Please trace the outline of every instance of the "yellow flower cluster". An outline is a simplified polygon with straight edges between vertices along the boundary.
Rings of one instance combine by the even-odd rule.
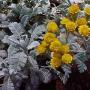
[[[71,14],[77,14],[79,11],[80,10],[78,5],[77,4],[73,4],[68,8],[68,12]]]
[[[60,67],[60,66],[63,62],[64,64],[70,64],[72,62],[73,59],[71,58],[72,56],[70,54],[68,54],[70,50],[69,45],[63,45],[63,44],[61,44],[61,42],[58,40],[58,41],[55,41],[51,43],[51,45],[50,45],[50,49],[53,52],[52,58],[50,63],[51,66],[53,66],[53,68],[57,68]],[[58,63],[56,61],[58,61]],[[54,63],[52,63],[53,61]],[[56,63],[55,62],[56,62]]]
[[[69,54],[68,54],[70,50],[69,49],[69,45],[63,45],[57,38],[55,32],[57,32],[58,28],[57,24],[53,21],[50,21],[47,25],[47,30],[48,32],[43,36],[43,40],[40,45],[36,48],[36,51],[40,54],[42,54],[49,50],[50,50],[51,53],[53,53],[52,57],[50,61],[50,66],[55,69],[59,67],[61,66],[59,65],[63,64],[61,63],[68,64],[72,62],[71,58],[68,57],[73,57]],[[64,57],[65,53],[67,56],[66,55],[64,60]]]
[[[47,30],[48,32],[44,35],[43,39],[44,39],[41,43],[36,49],[36,51],[38,54],[42,54],[46,52],[47,48],[50,44],[52,42],[56,40],[57,40],[57,39],[54,33],[58,31],[58,27],[56,23],[54,21],[50,21],[47,25]]]
[[[71,32],[78,31],[79,34],[85,37],[90,35],[90,28],[88,26],[88,22],[85,16],[83,17],[78,17],[77,19],[75,14],[79,12],[80,10],[79,6],[76,4],[72,4],[68,9],[69,14],[70,12],[70,17],[66,18],[67,17],[62,18],[62,20],[60,22],[65,28],[68,32]],[[84,10],[84,12],[88,15],[90,15],[90,7],[85,7]],[[74,18],[74,16],[75,16],[75,17]]]

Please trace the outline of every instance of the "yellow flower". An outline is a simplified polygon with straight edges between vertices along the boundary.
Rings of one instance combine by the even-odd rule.
[[[86,18],[80,17],[82,18],[77,18],[76,24],[78,25],[76,26],[86,25],[87,23],[87,22]]]
[[[46,48],[41,45],[40,45],[36,48],[36,52],[39,54],[41,54],[45,53],[46,49]]]
[[[44,40],[46,43],[50,43],[53,42],[56,37],[55,38],[55,34],[51,33],[46,33],[44,36]]]
[[[49,44],[47,42],[43,41],[42,40],[41,44],[43,47],[47,47]]]
[[[60,52],[61,51],[61,47],[62,45],[60,41],[59,40],[57,41],[52,42],[50,46],[50,50],[53,52]]]
[[[90,28],[86,25],[81,25],[83,26],[80,26],[78,30],[81,35],[86,37],[87,36],[88,36],[90,32]]]
[[[61,52],[63,54],[65,54],[69,52],[70,50],[69,45],[62,45]]]
[[[47,30],[50,32],[54,33],[58,31],[58,27],[56,23],[54,21],[50,21],[47,25]]]
[[[79,6],[77,4],[73,4],[68,8],[68,12],[71,14],[75,14],[79,12]]]
[[[70,20],[67,18],[62,18],[61,22],[59,23],[64,24],[65,24],[69,22]]]
[[[61,58],[61,54],[56,52],[53,52],[53,57]]]
[[[50,66],[55,69],[56,68],[60,67],[61,63],[61,59],[54,57],[53,57],[50,62]]]
[[[70,64],[72,62],[73,58],[70,54],[64,54],[62,57],[62,62],[66,64]]]
[[[75,23],[70,21],[70,22],[67,23],[66,26],[67,31],[71,32],[75,30],[76,28],[76,24]]]
[[[85,7],[84,10],[84,12],[88,15],[90,15],[90,7]]]

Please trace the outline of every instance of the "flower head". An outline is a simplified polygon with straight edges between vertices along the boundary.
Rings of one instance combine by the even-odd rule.
[[[65,24],[69,22],[70,20],[67,18],[62,18],[61,22],[59,23],[64,24]]]
[[[68,12],[71,14],[75,14],[79,12],[79,6],[77,4],[73,4],[68,8]]]
[[[53,57],[50,62],[50,66],[55,69],[56,68],[60,67],[61,63],[61,60],[59,58]]]
[[[56,37],[55,38],[55,34],[51,33],[46,33],[44,36],[44,40],[46,43],[50,43],[53,42]]]
[[[75,30],[76,28],[76,24],[73,22],[71,21],[67,23],[66,26],[67,31],[71,32]]]
[[[72,62],[73,58],[70,54],[64,54],[62,57],[62,62],[66,64],[70,64]]]
[[[81,35],[86,37],[87,36],[88,36],[90,32],[90,28],[86,25],[81,25],[83,26],[80,26],[78,30]]]
[[[84,10],[84,12],[88,15],[90,15],[90,5],[89,7],[85,7]]]
[[[53,52],[53,57],[61,58],[61,53],[55,52]]]
[[[57,41],[52,42],[50,46],[50,50],[54,52],[60,52],[61,51],[61,47],[62,45],[60,41],[58,40],[59,41],[55,40]]]
[[[76,22],[77,26],[86,25],[87,23],[87,22],[86,18],[80,17],[82,18],[77,18]]]
[[[42,40],[41,45],[46,48],[49,44],[47,42],[43,41]]]
[[[69,52],[70,50],[69,45],[62,45],[61,52],[63,54],[65,54]]]
[[[40,45],[36,48],[36,52],[39,54],[41,54],[45,53],[46,49],[46,48],[41,45]]]
[[[47,29],[49,33],[50,32],[54,33],[58,31],[58,27],[56,23],[54,21],[50,21],[47,25]]]

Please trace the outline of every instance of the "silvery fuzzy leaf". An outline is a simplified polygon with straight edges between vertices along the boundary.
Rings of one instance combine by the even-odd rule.
[[[28,29],[28,31],[31,35],[33,31],[38,25],[38,23],[37,23],[33,24],[33,25],[29,31]]]
[[[69,73],[70,75],[71,71],[71,67],[67,65],[62,65],[62,67],[63,71]]]
[[[38,15],[36,14],[42,14],[43,12],[42,7],[38,7],[33,9],[34,14]]]
[[[36,53],[35,49],[33,50],[31,50],[29,54],[31,57],[32,55],[32,58],[36,59]]]
[[[14,86],[14,90],[19,90],[20,87],[22,83],[23,79],[21,73],[15,73],[17,74],[12,74],[11,77],[10,76],[12,83],[13,81]]]
[[[20,40],[20,45],[23,47],[27,47],[28,43],[29,45],[29,40],[28,35],[21,35]]]
[[[4,31],[0,31],[0,40],[2,40],[4,38],[5,34],[5,32]]]
[[[4,50],[0,50],[0,57],[4,58],[7,57],[7,52]]]
[[[9,35],[8,39],[10,43],[11,44],[13,44],[11,45],[18,44],[16,45],[20,44],[20,40],[19,42],[20,38],[18,35],[14,35],[14,34],[10,36]]]
[[[2,21],[2,24],[7,26],[7,28],[10,22],[6,21]]]
[[[81,61],[76,57],[75,58],[77,59],[74,60],[77,65],[79,72],[82,73],[87,70],[87,66]]]
[[[30,87],[31,89],[29,90],[37,90],[40,83],[40,79],[38,73],[34,71],[31,71],[31,75],[30,73],[31,77],[31,81],[30,79],[31,83],[30,81]]]
[[[39,45],[41,44],[37,41],[34,41],[28,45],[27,48],[29,50],[34,48],[38,46]]]
[[[34,14],[37,14],[35,15],[40,14],[47,13],[48,9],[48,6],[46,5],[44,5],[40,7],[39,6],[34,8],[33,10]]]
[[[64,45],[66,42],[66,35],[63,33],[61,33],[59,37],[59,39]]]
[[[83,0],[70,0],[71,3],[83,3],[85,1]]]
[[[46,29],[44,25],[40,25],[36,27],[32,33],[31,38],[34,38],[32,39],[37,38],[38,38],[39,35],[42,35],[43,32],[46,32]]]
[[[22,25],[20,23],[14,22],[12,24],[11,22],[8,26],[12,33],[15,34],[20,35],[26,31],[24,30]]]
[[[53,7],[51,13],[52,15],[56,15],[57,9],[57,7]]]
[[[14,54],[18,53],[19,52],[23,50],[19,47],[20,46],[10,44],[10,45],[7,51],[8,51],[8,55],[9,57],[13,55]]]
[[[0,57],[0,68],[2,63],[4,61],[3,58]]]
[[[7,17],[6,14],[4,14],[0,13],[0,21],[5,21]]]
[[[62,65],[62,68],[64,72],[65,73],[61,79],[64,84],[66,83],[69,77],[69,75],[71,72],[71,67],[67,65]]]
[[[24,15],[30,15],[31,12],[32,14],[32,9],[27,7],[25,5],[20,9],[22,10],[18,12],[20,12],[20,17],[22,17]]]
[[[89,60],[90,58],[90,36],[86,43],[87,44],[86,55]]]
[[[11,17],[15,15],[11,12],[10,11],[7,15],[7,20]]]
[[[64,83],[62,84],[66,84],[67,80],[68,82],[69,74],[67,73],[65,73],[63,77],[62,76],[61,81]]]
[[[8,5],[7,4],[7,1],[3,1],[4,6]]]
[[[29,15],[24,15],[21,19],[21,23],[23,27],[24,25],[24,28],[27,24],[29,20]]]
[[[3,44],[4,43],[10,44],[9,38],[8,34],[7,36],[6,34],[2,40]]]
[[[13,3],[9,6],[7,6],[11,9],[12,9],[16,8],[16,4]]]
[[[40,80],[44,83],[47,83],[51,81],[52,77],[51,72],[47,69],[43,68],[42,67],[39,71]]]
[[[0,69],[2,69],[2,64],[4,60],[2,60],[4,59],[0,57]]]
[[[20,43],[19,44],[23,47],[27,46],[26,45],[25,41],[22,39],[20,39]]]
[[[35,69],[39,69],[37,61],[31,56],[30,57],[29,55],[28,60],[31,66],[29,66]]]
[[[0,26],[0,28],[3,28],[1,29],[5,28],[4,29],[9,27],[7,26],[9,25],[5,25],[1,23]]]
[[[90,7],[90,4],[85,4],[85,7]]]
[[[23,48],[27,47],[28,43],[29,43],[29,39],[27,35],[21,35],[21,36],[13,34],[14,35],[9,36],[8,41],[9,39],[10,44],[19,46],[19,47]]]
[[[9,79],[5,81],[3,87],[2,85],[2,90],[14,90],[14,86],[10,78],[7,78]]]
[[[13,64],[17,63],[15,64],[20,64],[21,67],[22,65],[22,68],[25,63],[26,65],[27,58],[27,54],[26,56],[23,52],[19,52],[19,53],[14,54],[11,56],[9,61],[11,61],[9,63]],[[15,60],[14,61],[14,59],[15,59]]]
[[[74,36],[71,34],[69,34],[68,38],[68,42],[71,43],[75,43],[78,38],[76,37],[78,36]]]
[[[1,79],[4,75],[4,72],[2,71],[0,71],[0,77]]]
[[[73,52],[85,52],[85,51],[77,42],[75,43],[70,43],[71,49]]]
[[[50,0],[40,0],[41,2],[42,3],[43,3],[48,6],[50,6]]]
[[[85,17],[85,15],[84,11],[80,11],[82,12],[79,12],[77,18],[84,17]]]
[[[4,59],[0,57],[0,62],[4,61],[2,60]]]
[[[87,59],[86,52],[80,52],[78,53],[74,56],[78,59],[83,62],[87,61]]]
[[[87,44],[87,48],[86,52],[89,53],[90,53],[90,37],[89,37],[86,43]]]
[[[9,73],[11,75],[16,73],[15,70],[10,68]]]
[[[10,70],[13,69],[17,71],[20,71],[22,66],[23,67],[24,67],[27,61],[27,55],[26,55],[22,52],[18,52],[20,53],[13,54],[12,56],[8,57],[8,63],[10,64],[9,67]]]

